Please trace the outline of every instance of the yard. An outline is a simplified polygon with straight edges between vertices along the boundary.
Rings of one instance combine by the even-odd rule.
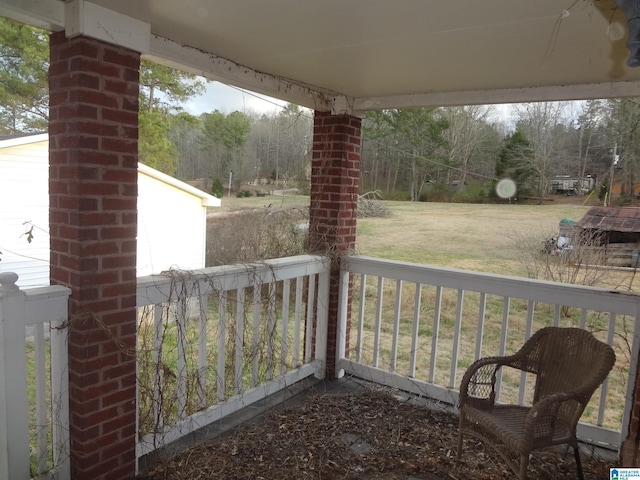
[[[243,426],[224,436],[207,443],[203,443],[160,465],[144,478],[210,478],[391,479],[469,478],[488,479],[510,477],[509,473],[496,455],[472,441],[467,441],[462,462],[456,461],[457,419],[435,404],[425,405],[397,392],[373,388],[354,393],[330,395],[309,395],[301,404],[267,413],[262,421]],[[538,249],[541,240],[557,232],[558,222],[564,218],[578,220],[588,208],[580,205],[553,204],[544,206],[447,204],[387,202],[392,215],[385,218],[359,219],[358,224],[358,254],[390,259],[511,275],[524,275],[525,267],[522,261],[522,241],[530,241],[531,248]],[[575,470],[572,454],[564,452],[539,454],[530,468],[531,478],[573,477]],[[264,203],[280,206],[298,203],[304,197],[290,198],[267,197],[254,199],[229,199],[222,209],[265,208]],[[597,454],[586,460],[585,471],[588,479],[605,478],[610,464]],[[622,288],[633,286],[634,277],[631,271],[613,271],[606,281]]]

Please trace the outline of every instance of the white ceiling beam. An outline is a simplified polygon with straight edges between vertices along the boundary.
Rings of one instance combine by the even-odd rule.
[[[59,31],[64,29],[64,3],[60,1],[44,0],[0,0],[0,16],[8,18],[43,29],[51,31]]]
[[[82,0],[71,0],[65,3],[65,33],[68,38],[83,35],[115,45],[121,46],[138,52],[145,53],[149,51],[150,29],[150,24]]]
[[[524,103],[528,102],[580,100],[604,98],[631,97],[640,96],[640,81],[625,81],[588,84],[518,88],[510,88],[491,90],[477,90],[453,92],[362,98],[358,98],[353,101],[352,107],[354,112],[373,110],[405,108],[413,108],[437,106],[452,106],[482,104]]]
[[[334,92],[324,91],[318,88],[260,72],[213,54],[192,47],[181,45],[176,42],[159,36],[151,35],[149,54],[144,56],[155,62],[202,76],[210,80],[218,81],[316,110],[323,111],[334,111],[333,104],[336,99],[344,99]]]

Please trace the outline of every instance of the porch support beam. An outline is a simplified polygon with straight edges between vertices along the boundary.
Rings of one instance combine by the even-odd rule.
[[[64,29],[64,3],[59,1],[43,0],[0,0],[0,16],[8,18],[40,28],[50,31],[59,31]]]
[[[563,101],[623,97],[633,97],[640,96],[640,81],[625,81],[601,83],[517,88],[508,88],[493,90],[474,90],[451,92],[360,98],[353,99],[352,110],[356,112],[394,108],[411,108],[437,106],[453,106],[479,104],[493,104],[518,103],[544,101]]]
[[[313,86],[304,84],[258,71],[211,53],[178,43],[163,37],[151,35],[150,51],[145,57],[157,63],[203,76],[209,80],[217,81],[283,100],[319,111],[332,111],[334,102],[338,102],[341,106],[349,103],[345,98],[333,92],[323,90]]]
[[[327,378],[336,378],[337,344],[349,346],[350,318],[341,319],[346,323],[340,329],[338,324],[340,308],[340,287],[341,281],[340,268],[342,260],[355,249],[356,233],[356,215],[358,194],[361,144],[361,119],[350,115],[333,115],[327,112],[315,111],[312,161],[309,239],[310,252],[328,255],[331,261],[328,315],[327,357]],[[338,330],[345,337],[337,341]]]
[[[50,197],[51,283],[71,288],[68,349],[69,367],[69,424],[71,447],[71,479],[122,480],[135,477],[136,413],[136,267],[139,53],[81,35],[66,39],[64,32],[56,32],[50,37],[49,193]]]

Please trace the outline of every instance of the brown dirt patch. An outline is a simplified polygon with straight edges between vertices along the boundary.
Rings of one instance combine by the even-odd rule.
[[[231,434],[193,447],[139,478],[149,480],[172,479],[288,479],[292,480],[423,479],[470,479],[489,480],[514,477],[496,454],[475,440],[466,440],[462,460],[456,460],[457,418],[454,414],[399,399],[386,390],[372,390],[362,394],[329,394],[308,396],[300,406],[269,413],[263,421],[241,427]],[[541,479],[575,478],[576,472],[572,451],[566,453],[542,452],[535,455],[529,468],[529,478]],[[586,480],[607,478],[609,465],[600,458],[582,456]]]

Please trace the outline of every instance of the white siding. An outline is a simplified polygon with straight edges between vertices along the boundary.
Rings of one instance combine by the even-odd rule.
[[[138,245],[137,275],[140,276],[158,273],[171,268],[190,269],[205,268],[206,208],[202,204],[202,198],[198,197],[139,172],[138,177]]]
[[[41,285],[49,285],[49,236],[48,211],[49,207],[48,188],[48,145],[47,134],[24,138],[31,140],[27,143],[19,144],[0,149],[0,252],[0,272],[14,271],[19,274],[18,285],[22,287]],[[29,222],[34,225],[32,242],[28,243],[26,233],[31,227],[24,222]]]
[[[43,134],[0,141],[0,252],[0,272],[11,271],[18,273],[20,287],[49,285],[49,259],[48,134]],[[141,276],[160,272],[171,268],[196,269],[205,267],[206,229],[206,206],[220,206],[220,200],[141,164],[138,173],[138,244],[137,275]],[[28,243],[25,233],[30,227],[30,223],[34,225],[32,242]]]

